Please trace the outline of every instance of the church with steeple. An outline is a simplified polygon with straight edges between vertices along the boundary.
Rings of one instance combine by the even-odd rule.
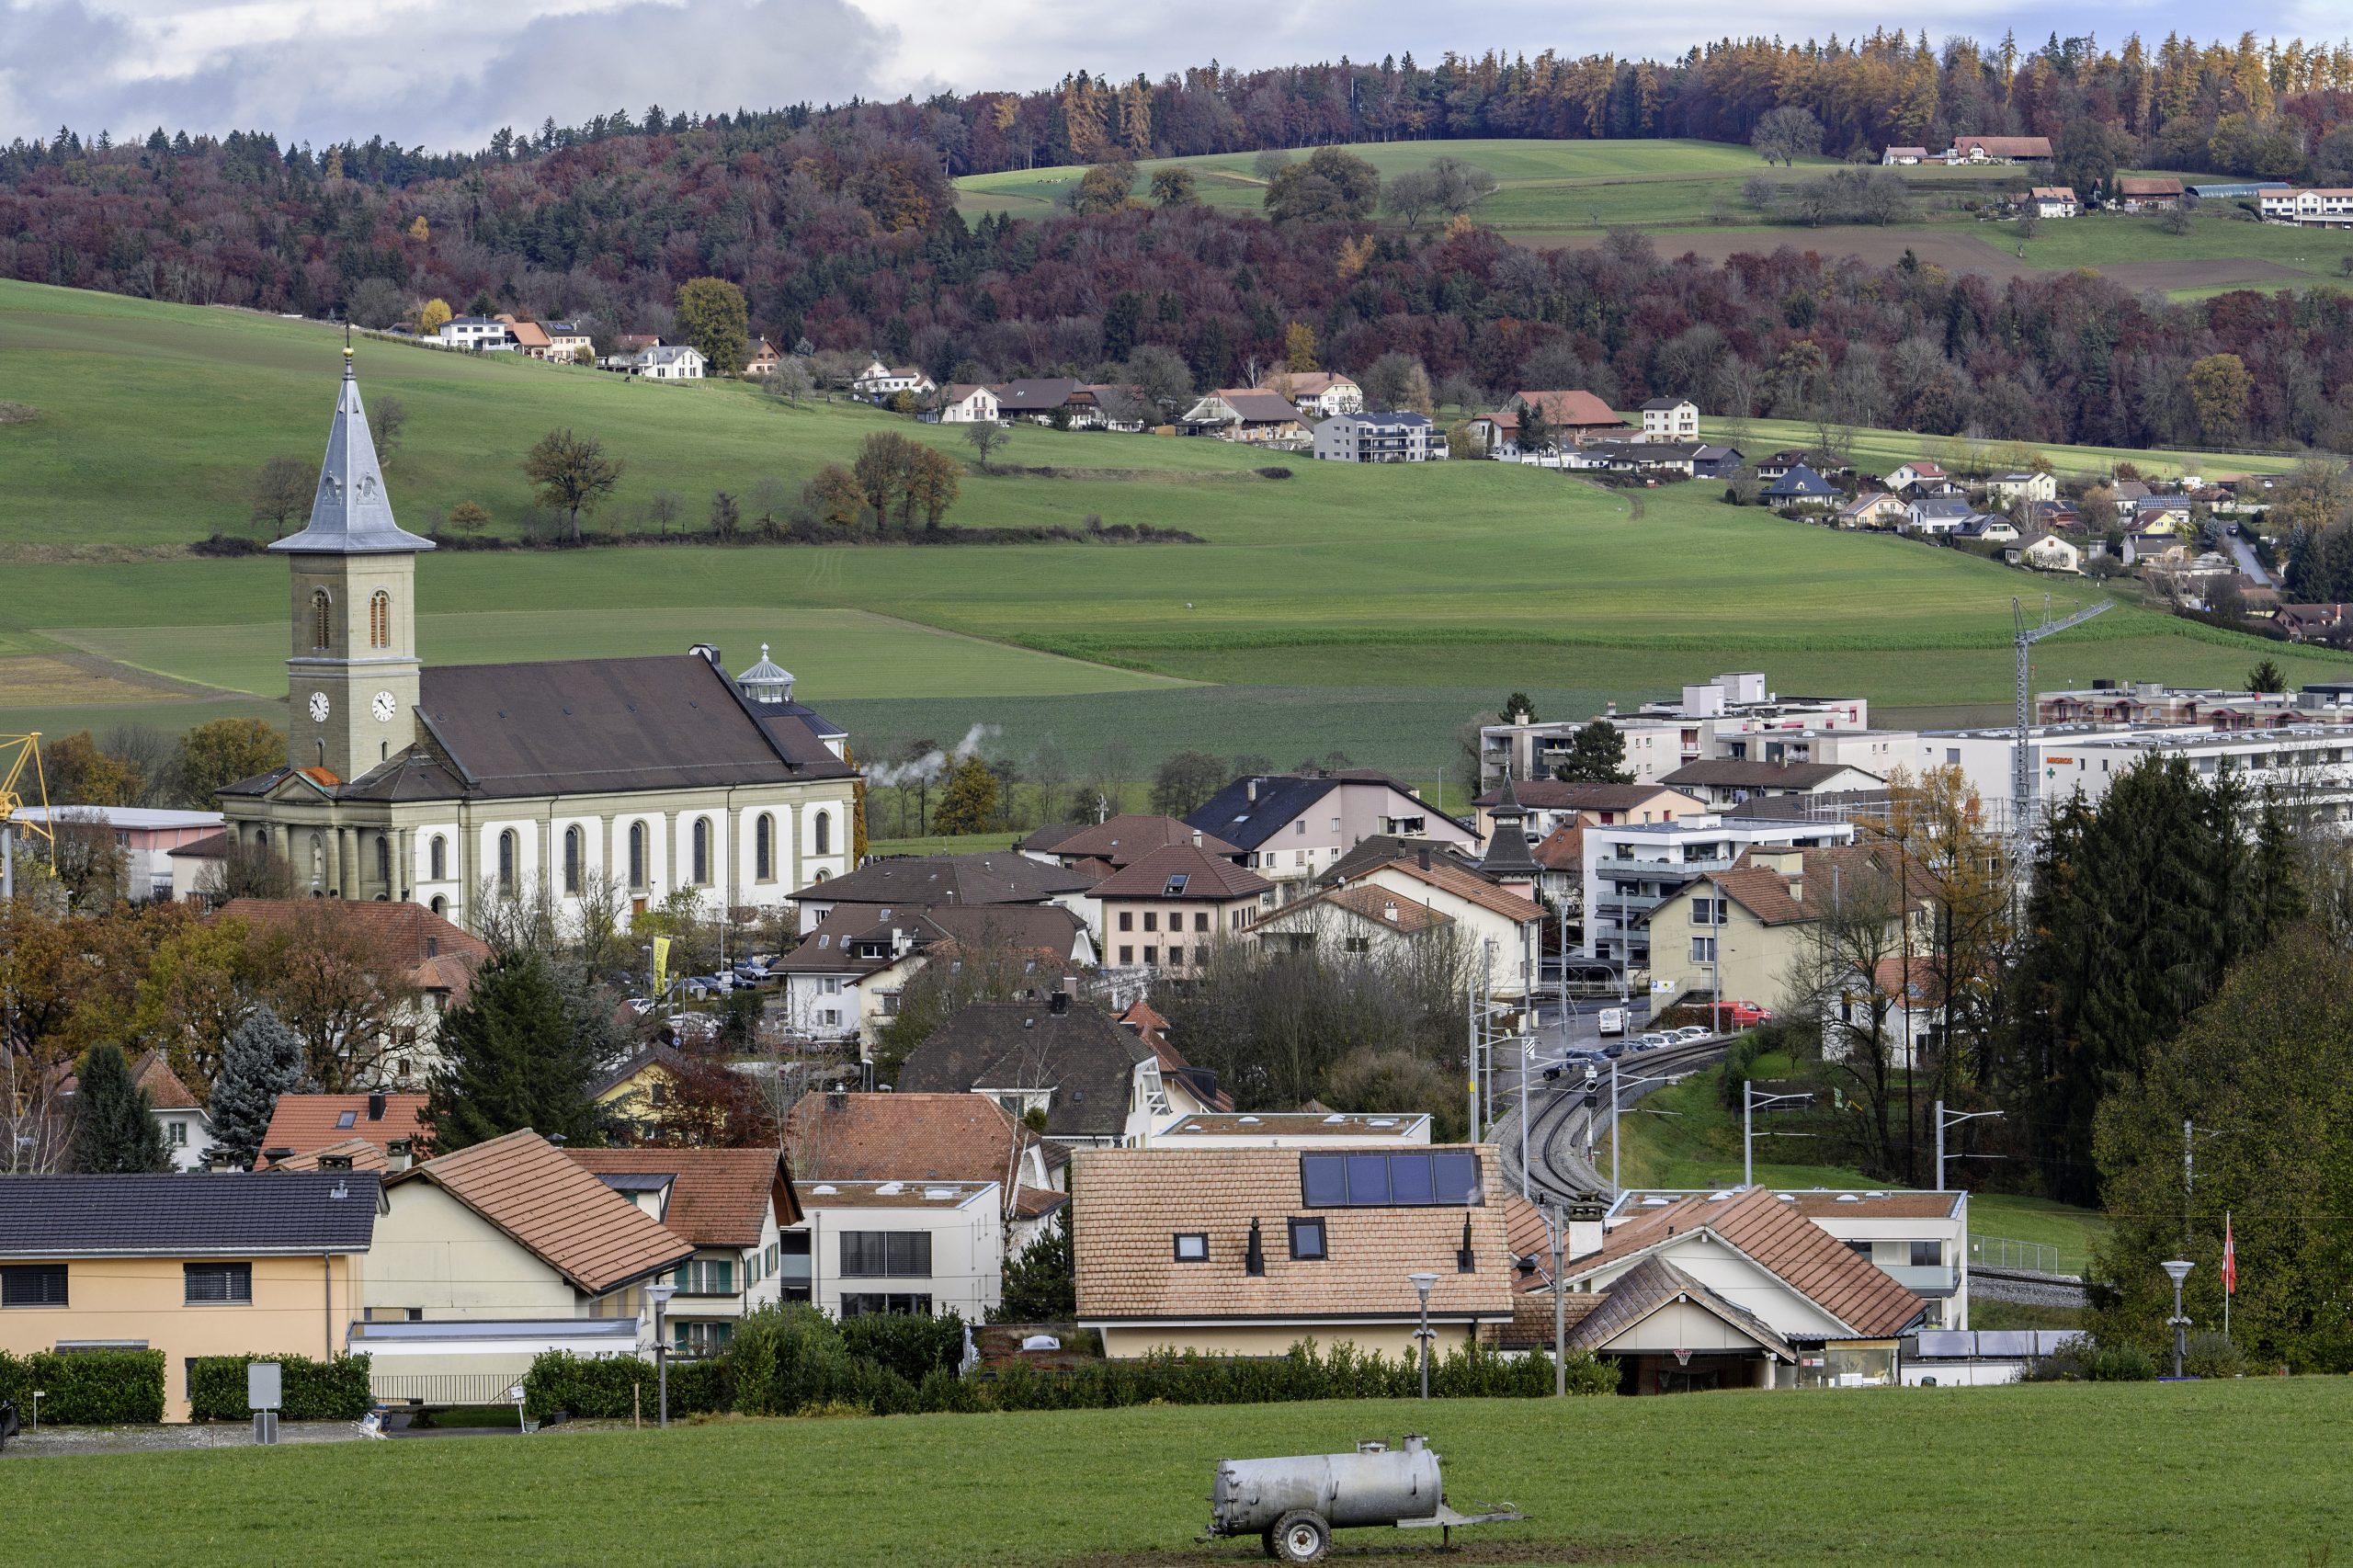
[[[856,771],[844,756],[845,733],[794,699],[792,676],[767,657],[733,677],[705,643],[673,655],[460,666],[426,665],[417,645],[418,558],[435,544],[399,528],[370,437],[349,347],[312,511],[304,529],[268,547],[290,566],[289,744],[285,765],[220,791],[229,832],[290,862],[298,889],[323,897],[415,902],[466,926],[481,899],[549,894],[566,912],[610,896],[638,913],[683,890],[715,910],[780,904],[794,889],[850,869]]]

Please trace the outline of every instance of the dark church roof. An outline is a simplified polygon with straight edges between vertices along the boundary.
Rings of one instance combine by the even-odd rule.
[[[728,676],[708,658],[691,654],[425,668],[421,676],[420,721],[471,796],[489,798],[716,787],[852,777],[855,768],[835,757],[805,723],[766,719],[742,698]]]

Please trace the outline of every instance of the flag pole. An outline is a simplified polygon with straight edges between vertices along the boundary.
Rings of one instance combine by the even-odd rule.
[[[2235,1275],[2234,1235],[2230,1212],[2226,1209],[2226,1225],[2224,1251],[2223,1280],[2225,1295],[2223,1330],[2225,1340],[2229,1339],[2231,1333],[2231,1311],[2235,1290]]]

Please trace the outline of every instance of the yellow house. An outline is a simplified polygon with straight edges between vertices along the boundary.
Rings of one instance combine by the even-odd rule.
[[[590,1087],[591,1101],[612,1115],[644,1126],[657,1120],[689,1059],[675,1048],[656,1041],[639,1047]]]
[[[8,1178],[0,1198],[0,1348],[16,1354],[101,1347],[160,1349],[165,1357],[165,1420],[187,1421],[191,1365],[199,1358],[254,1354],[330,1358],[344,1353],[347,1324],[358,1315],[380,1195],[375,1174],[340,1171],[267,1175],[200,1174],[24,1176]]]
[[[1808,849],[1759,847],[1747,850],[1729,870],[1704,875],[1662,901],[1646,916],[1651,934],[1651,973],[1654,996],[1708,995],[1723,1001],[1754,1001],[1777,1011],[1792,1004],[1791,984],[1816,937],[1811,929],[1839,899],[1854,913],[1856,899],[1895,896],[1887,880],[1894,850],[1865,845]],[[1889,952],[1903,950],[1903,933],[1896,932]]]

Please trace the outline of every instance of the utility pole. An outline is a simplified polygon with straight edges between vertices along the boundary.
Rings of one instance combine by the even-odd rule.
[[[1946,1164],[1945,1132],[1948,1128],[1979,1117],[2003,1117],[2002,1111],[1984,1111],[1970,1113],[1953,1113],[1949,1117],[1945,1109],[1945,1102],[1940,1098],[1934,1102],[1936,1131],[1936,1165],[1937,1176],[1936,1191],[1941,1193],[1947,1190],[1945,1175]]]
[[[1552,1264],[1552,1284],[1554,1301],[1553,1316],[1556,1397],[1566,1398],[1564,1295],[1562,1283],[1565,1245],[1565,1212],[1556,1201],[1547,1211],[1549,1237]]]
[[[2193,1123],[2188,1118],[2183,1120],[2183,1158],[2184,1178],[2183,1229],[2186,1252],[2191,1240],[2191,1214],[2194,1182],[2194,1163]],[[2180,1284],[2177,1279],[2177,1295]]]
[[[1516,1042],[1519,1057],[1519,1100],[1518,1110],[1522,1200],[1532,1201],[1529,1165],[1531,1106],[1529,1096],[1528,1062],[1530,1041],[1524,1033]]]
[[[1476,1144],[1480,1140],[1478,1074],[1477,994],[1466,976],[1466,1058],[1469,1101],[1468,1120],[1470,1142]]]
[[[2030,755],[2030,650],[2035,643],[2081,624],[2108,610],[2115,601],[2104,599],[2057,621],[2050,619],[2047,595],[2043,620],[2038,627],[2027,627],[2019,600],[2013,599],[2016,661],[2016,733],[2012,770],[2011,874],[2014,881],[2023,876],[2030,857],[2036,812],[2036,778]]]

